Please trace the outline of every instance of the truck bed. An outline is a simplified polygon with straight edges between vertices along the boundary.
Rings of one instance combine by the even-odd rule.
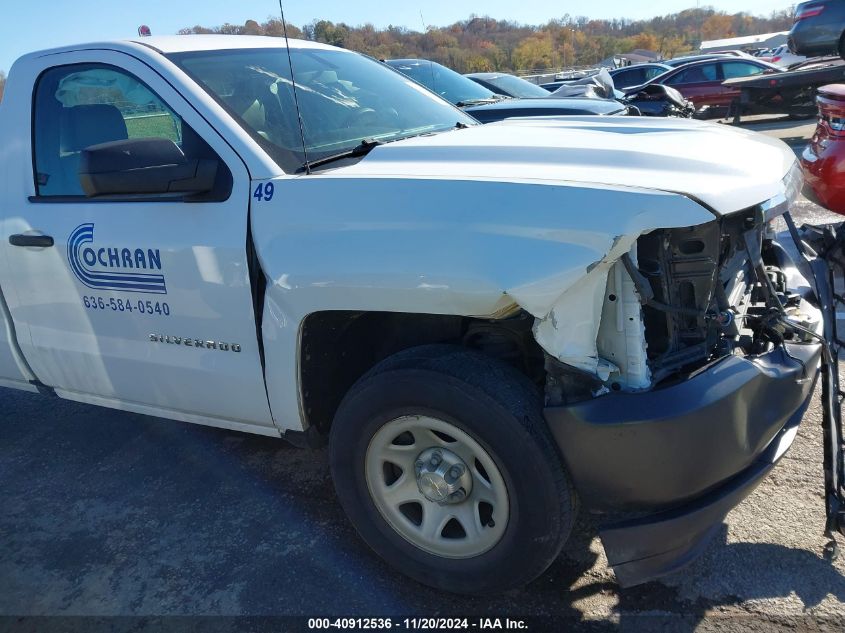
[[[722,85],[740,89],[740,97],[734,101],[731,107],[735,125],[740,122],[741,114],[745,112],[780,114],[810,118],[816,114],[817,108],[815,99],[819,88],[826,85],[845,82],[845,61],[839,58],[818,58],[804,63],[787,72],[766,74],[727,80]]]
[[[786,88],[793,89],[814,86],[818,86],[845,81],[845,60],[837,58],[825,58],[801,64],[798,68],[781,73],[766,74],[726,80],[722,85],[737,87],[742,89],[772,91]]]

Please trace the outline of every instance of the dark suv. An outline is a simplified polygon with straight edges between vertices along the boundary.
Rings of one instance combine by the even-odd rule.
[[[799,4],[796,9],[795,16],[795,21],[789,36],[789,49],[796,54],[809,57],[827,55],[839,55],[845,57],[845,0],[814,0]]]

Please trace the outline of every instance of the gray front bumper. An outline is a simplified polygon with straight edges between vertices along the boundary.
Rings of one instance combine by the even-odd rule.
[[[753,491],[788,447],[808,405],[818,376],[821,346],[817,344],[788,344],[791,359],[781,348],[752,359],[729,357],[675,386],[640,394],[614,394],[571,406],[546,409],[545,416],[584,505],[595,510],[635,512],[641,517],[605,526],[599,530],[611,565],[622,586],[639,584],[676,570],[695,556],[729,511]]]

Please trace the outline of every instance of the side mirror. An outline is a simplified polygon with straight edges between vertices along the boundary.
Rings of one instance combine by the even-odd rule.
[[[197,195],[210,192],[214,188],[219,162],[213,159],[187,159],[180,148],[171,140],[163,138],[144,138],[114,141],[86,147],[81,153],[78,174],[82,189],[88,197],[108,195],[134,195],[176,193]]]

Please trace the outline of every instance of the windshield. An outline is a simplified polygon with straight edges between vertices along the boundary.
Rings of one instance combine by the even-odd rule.
[[[511,75],[501,75],[491,78],[481,78],[486,82],[502,90],[504,94],[520,98],[549,98],[549,92],[539,86],[521,78]]]
[[[217,50],[174,54],[168,57],[182,68],[233,116],[246,132],[256,140],[286,172],[292,173],[304,168],[306,162],[296,107],[298,100],[308,161],[318,160],[353,149],[365,140],[385,142],[452,129],[458,124],[475,125],[476,121],[408,79],[373,60],[348,51],[313,48],[291,48],[291,61],[295,74],[296,94],[294,96],[287,51],[283,48]]]
[[[496,94],[466,77],[437,63],[426,60],[388,60],[386,63],[439,95],[454,104],[468,104],[480,101],[490,101],[500,99]]]

